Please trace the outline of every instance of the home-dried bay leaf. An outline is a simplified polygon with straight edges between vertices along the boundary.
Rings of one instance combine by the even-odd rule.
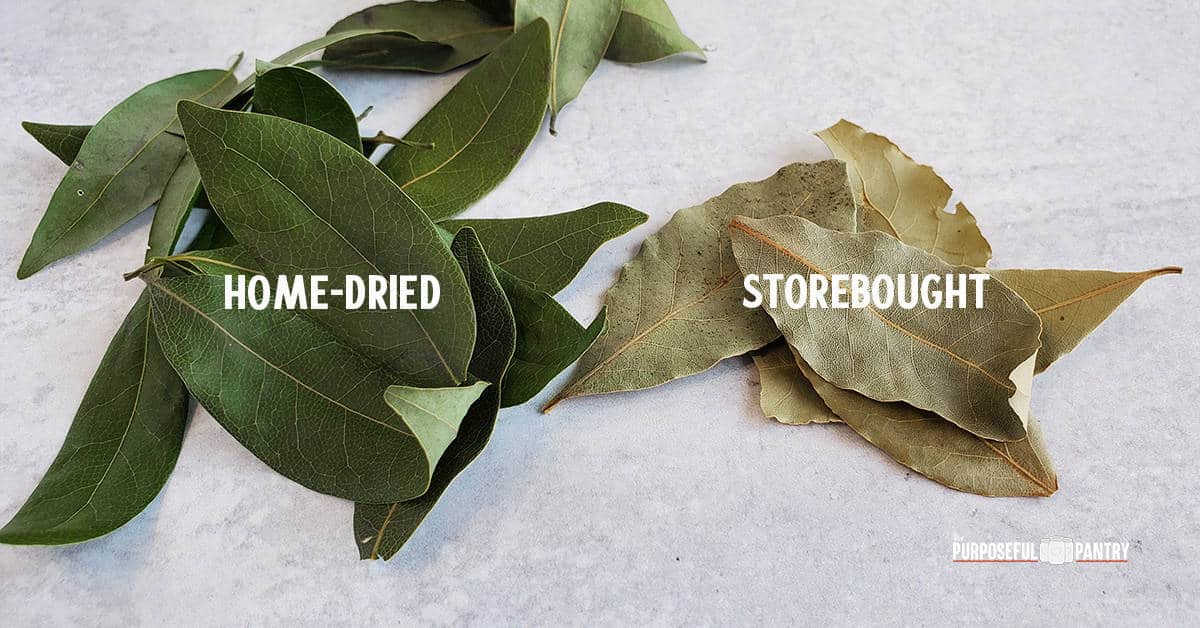
[[[175,466],[187,425],[187,392],[161,351],[152,322],[149,295],[142,293],[111,342],[85,394],[61,450],[22,508],[0,531],[0,543],[52,545],[81,542],[107,534],[131,520],[156,497]]]
[[[327,310],[305,310],[305,315],[317,321],[339,339],[396,372],[395,384],[426,387],[456,386],[463,381],[474,343],[474,312],[463,274],[430,220],[385,176],[358,151],[322,131],[289,120],[259,114],[223,111],[184,101],[178,108],[188,145],[201,170],[206,191],[220,219],[240,244],[263,263],[261,268],[267,275],[326,274],[331,285],[343,285],[347,275],[434,275],[440,282],[439,306],[431,310],[348,310],[335,301]]]
[[[323,78],[303,68],[292,66],[273,66],[260,63],[253,101],[253,110],[258,113],[275,116],[298,122],[328,133],[361,153],[362,145],[356,115],[337,89]]]
[[[599,246],[645,222],[647,215],[625,205],[609,202],[603,202],[582,209],[558,214],[520,218],[452,220],[439,223],[444,228],[453,232],[468,226],[476,232],[493,264],[539,290],[553,294],[567,286]]]
[[[184,98],[211,103],[222,103],[235,85],[232,71],[212,69],[180,74],[146,86],[110,110],[87,135],[72,165],[58,186],[23,258],[18,273],[18,278],[26,278],[52,262],[80,251],[111,232],[157,201],[187,150],[183,139],[168,131],[176,124],[175,104]]]
[[[1018,295],[999,282],[988,281],[983,290],[983,308],[902,308],[897,297],[889,308],[790,308],[780,299],[774,306],[764,298],[763,309],[771,315],[783,336],[812,369],[838,387],[851,389],[881,401],[902,401],[937,414],[975,434],[995,440],[1014,441],[1025,437],[1035,354],[1039,347],[1040,323],[1038,317]],[[880,232],[845,233],[828,229],[794,215],[757,219],[738,216],[729,225],[737,265],[747,274],[828,275],[832,273],[876,275],[916,274],[920,276],[975,273],[971,267],[953,265]]]
[[[957,204],[953,213],[945,211],[952,194],[950,186],[928,166],[917,163],[885,137],[864,130],[853,123],[843,120],[817,134],[837,158],[847,162],[851,183],[860,206],[860,230],[877,230],[888,234],[907,244],[934,254],[950,263],[982,267],[991,259],[991,247],[980,231],[974,217],[961,202]]]
[[[475,67],[413,127],[404,139],[427,146],[397,144],[379,161],[379,168],[393,180],[434,220],[450,217],[464,210],[494,188],[511,172],[540,128],[545,109],[550,62],[550,34],[545,21],[538,21],[521,30]]]
[[[511,18],[506,22],[498,20],[486,11],[459,0],[435,0],[431,2],[409,1],[373,6],[343,18],[330,28],[330,33],[367,28],[391,28],[404,33],[362,37],[327,47],[321,59],[322,65],[341,68],[444,72],[477,60],[490,53],[513,33]],[[430,42],[443,44],[437,47],[428,46]]]
[[[760,386],[760,406],[766,416],[784,424],[795,425],[836,422],[838,418],[819,397],[797,364],[797,359],[785,341],[778,341],[751,354],[759,376]]]
[[[1028,269],[1011,269],[990,271],[992,275],[1020,295],[1039,316],[1042,324],[1041,347],[1038,353],[1035,373],[1041,373],[1059,358],[1071,351],[1145,281],[1154,277],[1183,272],[1180,267],[1167,267],[1141,272],[1117,272],[1097,270]]]
[[[189,152],[183,158],[168,181],[156,206],[149,233],[147,251],[145,257],[147,261],[153,258],[169,255],[173,252],[189,214],[197,202],[202,190],[200,172],[192,156]]]
[[[617,281],[605,296],[609,327],[583,356],[570,382],[547,408],[571,397],[648,388],[709,369],[720,360],[758,349],[779,337],[779,331],[766,313],[743,306],[742,276],[732,255],[726,225],[738,213],[761,217],[784,214],[803,216],[832,229],[855,230],[856,211],[844,164],[834,159],[816,163],[788,165],[766,180],[736,185],[700,206],[679,210],[661,230],[646,240],[637,256],[624,267]]]
[[[626,63],[644,63],[654,61],[678,54],[695,53],[702,61],[705,56],[701,48],[683,33],[665,0],[622,0],[621,15],[605,55],[606,59]]]
[[[502,22],[510,24],[513,22],[513,7],[516,0],[467,0],[468,3],[486,12]]]
[[[501,384],[494,384],[485,390],[479,399],[471,406],[458,431],[458,435],[439,461],[428,491],[418,498],[398,503],[381,505],[359,503],[355,505],[354,531],[361,558],[387,560],[400,550],[434,506],[451,483],[483,450],[490,438],[500,408]],[[474,377],[501,383],[513,354],[516,330],[512,311],[482,247],[470,228],[459,230],[451,246],[452,251],[462,267],[475,302],[477,341],[469,370]]]
[[[548,101],[551,114],[550,131],[555,133],[557,116],[564,106],[576,97],[603,57],[621,16],[621,0],[520,0],[515,4],[514,17],[518,32],[544,19],[549,25],[551,35],[550,86]]]
[[[59,125],[26,121],[22,123],[22,127],[37,141],[65,164],[70,165],[75,159],[87,135],[92,129],[92,125]]]
[[[834,386],[801,361],[798,365],[825,403],[851,428],[900,463],[937,482],[957,490],[989,496],[1049,496],[1058,490],[1057,478],[1046,449],[1040,427],[1034,417],[1029,417],[1026,437],[1010,442],[987,440],[960,428],[931,412],[919,410],[905,403],[877,401],[859,393]]]
[[[459,427],[468,410],[490,384],[486,382],[476,382],[462,386],[443,388],[423,388],[399,385],[389,386],[384,393],[384,400],[398,414],[402,417],[409,428],[417,437],[434,460],[438,459],[458,434]]]

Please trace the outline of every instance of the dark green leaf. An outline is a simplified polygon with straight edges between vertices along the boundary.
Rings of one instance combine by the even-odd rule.
[[[111,342],[85,394],[61,450],[26,503],[0,532],[0,542],[12,544],[63,544],[80,542],[108,534],[133,518],[155,498],[175,466],[187,424],[187,391],[162,354],[152,323],[149,297],[144,291]]]
[[[550,50],[548,26],[543,22],[537,22],[509,39],[462,79],[404,138],[416,142],[434,144],[434,149],[397,145],[379,162],[379,168],[390,177],[434,220],[454,216],[484,196],[510,173],[540,128],[547,96]]]
[[[389,505],[355,504],[354,530],[361,559],[390,559],[405,543],[432,509],[451,482],[478,456],[490,438],[500,406],[501,390],[497,384],[487,388],[471,408],[459,428],[458,436],[445,452],[438,464],[429,490],[419,498]],[[478,339],[470,367],[471,373],[478,378],[491,381],[501,381],[513,355],[516,332],[512,312],[481,245],[469,228],[459,232],[452,245],[452,249],[466,276],[476,305]]]
[[[443,221],[440,226],[455,232],[467,225],[476,231],[493,264],[542,291],[553,294],[565,288],[600,245],[647,221],[646,215],[625,205],[605,201],[576,211],[545,216],[505,219],[476,219]]]
[[[404,33],[362,37],[328,47],[322,58],[322,65],[360,69],[411,70],[430,72],[444,72],[479,59],[491,52],[512,34],[511,20],[506,23],[498,21],[487,13],[461,0],[436,0],[432,2],[407,1],[370,7],[342,19],[330,29],[330,33],[367,28],[391,28]]]
[[[92,125],[60,125],[31,122],[22,122],[22,127],[37,141],[57,157],[65,164],[70,165],[75,159],[87,135],[92,129]]]
[[[173,252],[189,214],[196,203],[201,193],[201,180],[200,173],[191,154],[185,154],[175,171],[171,176],[156,207],[148,238],[148,246],[145,259],[169,255]]]
[[[487,12],[497,19],[505,23],[511,24],[513,21],[513,6],[516,0],[467,0],[467,2]]]
[[[183,139],[169,132],[175,122],[175,104],[182,99],[193,99],[208,103],[223,103],[234,86],[233,73],[222,70],[202,70],[175,76],[152,84],[140,90],[115,107],[99,121],[85,139],[77,157],[55,192],[20,265],[17,278],[28,277],[50,263],[84,249],[126,222],[158,200],[187,150]]]
[[[358,151],[363,151],[356,116],[350,106],[334,86],[321,77],[305,69],[294,66],[277,66],[258,72],[252,109],[256,112],[288,119],[326,132]]]
[[[305,311],[347,345],[361,348],[369,357],[392,368],[398,376],[390,384],[430,387],[455,386],[463,381],[474,343],[474,314],[464,277],[431,221],[361,154],[327,134],[296,122],[258,114],[223,111],[185,102],[178,107],[188,144],[200,168],[207,193],[218,215],[239,243],[261,261],[265,274],[327,274],[331,285],[342,285],[346,275],[434,275],[441,284],[441,301],[434,310],[346,310],[331,302],[329,310]]]
[[[622,0],[621,16],[605,55],[610,60],[627,63],[645,63],[682,53],[695,53],[703,60],[704,54],[700,47],[683,33],[665,0]]]

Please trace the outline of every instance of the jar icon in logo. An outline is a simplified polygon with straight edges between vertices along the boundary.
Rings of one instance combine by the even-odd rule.
[[[1040,543],[1039,554],[1039,558],[1041,562],[1057,565],[1074,562],[1075,558],[1074,553],[1074,544],[1071,538],[1055,536],[1043,538]]]

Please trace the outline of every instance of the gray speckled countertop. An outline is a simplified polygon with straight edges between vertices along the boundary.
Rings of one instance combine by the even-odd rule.
[[[1048,500],[998,500],[957,493],[909,472],[840,426],[785,427],[760,418],[754,374],[745,360],[730,360],[705,374],[645,392],[570,401],[544,416],[536,402],[504,413],[489,450],[459,479],[406,549],[391,564],[358,562],[350,529],[351,505],[290,484],[242,449],[203,410],[196,413],[175,474],[155,503],[132,523],[99,541],[66,548],[0,547],[0,616],[5,624],[247,623],[616,624],[927,622],[1105,623],[1194,621],[1200,608],[1200,516],[1196,318],[1200,301],[1192,274],[1148,283],[1077,351],[1036,381],[1034,404],[1059,472],[1061,491]],[[671,3],[688,33],[711,50],[708,65],[677,61],[637,68],[605,63],[560,119],[560,137],[541,136],[513,175],[471,214],[510,216],[569,210],[600,200],[623,201],[650,213],[650,223],[603,249],[563,297],[575,315],[591,318],[620,266],[674,211],[711,197],[732,183],[765,177],[784,164],[826,154],[812,133],[844,116],[885,135],[944,175],[977,215],[1002,267],[1098,267],[1129,270],[1175,264],[1200,272],[1200,99],[1195,62],[1200,56],[1200,12],[1189,2],[880,2],[876,3],[677,0]],[[142,84],[183,70],[224,65],[234,52],[270,58],[369,2],[101,1],[5,4],[0,63],[0,520],[14,513],[56,453],[92,371],[139,287],[119,275],[138,265],[149,220],[145,214],[95,248],[17,283],[14,270],[64,167],[20,130],[19,120],[88,124]],[[1035,540],[1051,535],[1132,542],[1130,563],[1114,565],[952,565],[951,540]],[[333,76],[356,108],[376,106],[363,128],[404,132],[461,74],[446,76]]]

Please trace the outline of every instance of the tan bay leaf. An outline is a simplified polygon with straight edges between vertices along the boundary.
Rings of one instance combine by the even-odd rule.
[[[779,341],[755,352],[751,356],[758,372],[761,386],[760,405],[766,416],[786,425],[838,422],[838,418],[822,400],[798,366],[796,356],[785,342]]]

